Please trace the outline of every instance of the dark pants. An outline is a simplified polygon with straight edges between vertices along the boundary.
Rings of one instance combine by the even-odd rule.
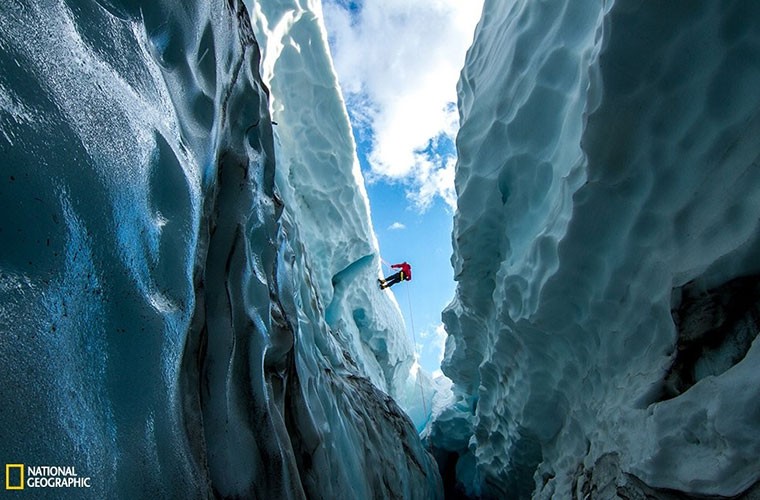
[[[403,271],[400,271],[388,277],[381,283],[380,288],[383,289],[391,286],[404,280],[405,278]]]

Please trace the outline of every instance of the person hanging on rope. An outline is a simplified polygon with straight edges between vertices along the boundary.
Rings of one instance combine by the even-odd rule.
[[[411,266],[406,262],[399,264],[394,264],[389,267],[396,269],[400,269],[399,271],[384,279],[377,279],[380,285],[380,289],[384,289],[402,281],[411,281],[412,278],[411,273]]]

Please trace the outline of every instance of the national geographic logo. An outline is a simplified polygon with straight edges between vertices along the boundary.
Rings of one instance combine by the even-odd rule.
[[[6,464],[5,471],[5,486],[6,490],[24,490],[24,464]],[[14,480],[13,476],[15,472],[16,477]]]
[[[91,478],[78,475],[74,466],[45,466],[18,464],[6,464],[5,469],[5,490],[23,490],[26,488],[91,488]]]

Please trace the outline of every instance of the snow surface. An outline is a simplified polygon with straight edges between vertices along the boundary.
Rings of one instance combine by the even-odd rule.
[[[313,101],[295,101],[273,81],[280,137],[276,146],[269,114],[269,93],[259,77],[259,52],[246,10],[240,1],[81,0],[44,2],[9,0],[0,7],[0,230],[0,395],[0,457],[8,463],[75,465],[78,474],[92,477],[93,488],[76,493],[91,498],[181,497],[338,498],[433,498],[441,496],[440,478],[411,421],[381,388],[402,398],[417,381],[409,378],[413,359],[394,300],[373,287],[379,268],[367,205],[355,162],[345,111],[336,96],[325,48],[283,50],[291,59],[278,70],[293,81],[296,94],[314,92]],[[313,40],[320,23],[304,21],[287,27],[288,40]],[[315,70],[312,81],[284,73],[288,68]],[[58,499],[61,492],[45,489],[42,495]],[[327,120],[330,128],[313,127]]]
[[[758,288],[749,287],[749,342],[742,343],[730,326],[723,347],[697,361],[692,384],[674,392],[667,387],[668,372],[686,345],[690,326],[709,322],[720,304],[736,303],[737,296],[720,296],[734,279],[749,276],[755,285],[760,267],[760,93],[760,4],[751,2],[694,2],[586,1],[544,2],[487,0],[459,82],[460,128],[456,185],[459,198],[453,235],[457,296],[443,314],[449,336],[443,370],[453,381],[457,401],[439,414],[429,436],[437,450],[457,455],[456,478],[467,494],[501,498],[577,498],[593,493],[604,499],[635,488],[673,489],[695,495],[737,495],[760,480],[760,349],[756,340]],[[701,309],[681,304],[680,293],[688,287],[716,300]],[[696,314],[675,322],[671,309]]]

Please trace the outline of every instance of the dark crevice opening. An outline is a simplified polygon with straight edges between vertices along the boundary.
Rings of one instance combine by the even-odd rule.
[[[751,275],[730,280],[716,287],[706,289],[699,280],[695,280],[673,290],[671,313],[678,333],[674,361],[665,378],[660,396],[656,401],[664,401],[679,396],[705,377],[720,375],[743,359],[750,348],[760,328],[760,275]]]
[[[456,452],[451,452],[437,449],[433,449],[433,454],[436,461],[442,479],[444,495],[445,500],[467,500],[472,498],[466,495],[461,485],[457,482],[456,473],[456,468],[460,455]]]

